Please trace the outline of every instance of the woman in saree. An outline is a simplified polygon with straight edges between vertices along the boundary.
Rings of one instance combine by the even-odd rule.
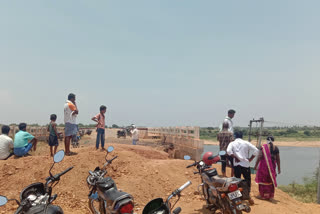
[[[276,165],[278,169],[278,174],[282,173],[281,172],[280,165],[280,159],[279,150],[277,146],[274,146],[273,141],[274,143],[274,137],[270,136],[267,139],[267,143],[262,146],[255,166],[255,170],[257,170],[255,182],[260,185],[259,186],[259,192],[260,194],[258,198],[266,200],[270,200],[274,198],[275,187],[277,187],[276,175]]]

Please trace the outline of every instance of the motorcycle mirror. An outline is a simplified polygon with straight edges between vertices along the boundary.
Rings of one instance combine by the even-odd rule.
[[[0,206],[1,206],[5,205],[8,201],[7,197],[3,196],[0,196]]]
[[[184,160],[190,160],[192,158],[188,155],[185,155],[184,158]]]
[[[179,207],[177,207],[173,212],[173,214],[179,214],[181,212],[181,208]]]
[[[57,152],[54,156],[54,162],[57,163],[61,162],[64,158],[65,154],[64,150],[61,150]]]
[[[219,151],[218,155],[219,153],[219,156],[225,156],[226,155],[226,151]]]
[[[114,147],[113,146],[109,146],[107,149],[108,153],[112,152],[114,149]]]

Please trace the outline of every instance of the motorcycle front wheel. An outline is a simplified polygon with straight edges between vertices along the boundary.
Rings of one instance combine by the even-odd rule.
[[[105,201],[104,201],[100,199],[96,200],[97,199],[89,199],[89,207],[92,213],[95,214],[104,214],[106,213],[105,208]]]

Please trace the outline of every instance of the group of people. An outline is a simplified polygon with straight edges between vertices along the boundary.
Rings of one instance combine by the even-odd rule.
[[[29,151],[33,149],[35,152],[37,145],[37,139],[32,135],[26,131],[27,127],[27,123],[20,123],[19,126],[19,131],[15,134],[14,141],[9,137],[10,127],[6,125],[2,126],[2,133],[0,136],[0,160],[5,160],[7,159],[13,155],[19,156],[19,157],[27,155]]]
[[[19,123],[19,131],[15,134],[14,141],[9,137],[10,127],[6,125],[2,126],[2,135],[0,135],[0,160],[5,160],[14,155],[20,157],[27,155],[30,150],[36,150],[37,142],[38,141],[34,136],[27,132],[27,123]],[[64,121],[65,125],[64,136],[65,151],[66,155],[72,155],[77,154],[70,151],[70,145],[72,140],[77,137],[77,132],[79,131],[76,120],[79,113],[78,108],[76,104],[76,95],[71,92],[68,96],[64,106]],[[98,150],[101,143],[101,151],[105,151],[105,128],[106,124],[105,119],[105,114],[107,110],[107,107],[103,105],[100,106],[100,112],[90,119],[97,123],[96,128],[97,133],[96,144],[96,150]],[[49,132],[48,143],[50,147],[50,155],[53,156],[56,152],[59,145],[59,135],[62,133],[58,133],[56,121],[58,116],[55,114],[50,114],[50,122],[48,126],[47,131]],[[139,132],[135,125],[132,125],[132,144],[136,145],[139,140]]]
[[[221,169],[222,173],[222,176],[226,177],[226,167],[227,165],[231,167],[231,177],[241,178],[241,174],[247,183],[249,188],[249,194],[251,190],[251,171],[250,164],[257,155],[257,158],[254,169],[256,172],[256,183],[259,184],[259,191],[260,195],[257,197],[260,199],[270,200],[274,198],[275,187],[277,187],[276,176],[277,176],[276,167],[278,168],[278,174],[281,174],[280,161],[280,156],[278,147],[274,145],[274,137],[272,136],[267,137],[267,143],[262,145],[261,148],[257,148],[249,142],[242,139],[244,134],[240,131],[236,131],[234,132],[232,119],[234,118],[236,112],[232,109],[228,111],[228,115],[223,122],[221,129],[217,136],[217,140],[219,141],[220,151],[226,151],[227,155],[222,157],[223,160]],[[248,201],[253,204],[254,203],[252,199]]]

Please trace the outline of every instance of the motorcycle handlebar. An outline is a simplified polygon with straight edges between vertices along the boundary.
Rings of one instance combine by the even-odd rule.
[[[111,162],[119,156],[117,156],[113,157],[110,161],[109,159],[104,165],[103,168],[106,168],[107,165],[113,163]]]
[[[53,176],[54,178],[54,180],[59,180],[60,177],[72,169],[73,169],[73,165],[72,167],[70,167],[64,171],[60,173]]]
[[[110,160],[107,162],[111,163],[113,163],[111,162],[119,156],[116,156],[114,157]]]
[[[193,183],[190,181],[189,181],[187,182],[178,189],[179,192],[181,192],[190,185]]]
[[[23,207],[23,206],[20,205],[17,210],[16,210],[14,214],[18,214],[22,211]]]
[[[194,166],[197,165],[197,162],[194,163],[189,165],[185,168],[189,168]]]

